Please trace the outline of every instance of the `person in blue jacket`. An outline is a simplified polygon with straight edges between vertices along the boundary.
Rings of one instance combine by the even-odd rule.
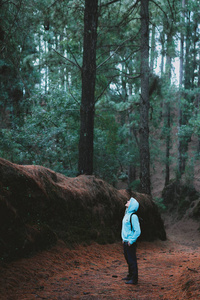
[[[139,208],[139,204],[137,200],[131,196],[130,200],[128,200],[126,204],[125,203],[126,209],[125,214],[122,223],[122,227],[121,234],[123,245],[124,251],[124,255],[128,265],[128,276],[122,279],[127,280],[126,284],[137,284],[138,282],[138,270],[136,252],[136,242],[141,233],[140,225],[138,217],[135,213],[138,209]]]

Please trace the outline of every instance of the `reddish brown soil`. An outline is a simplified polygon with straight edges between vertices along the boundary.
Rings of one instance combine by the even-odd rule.
[[[19,260],[3,266],[0,269],[0,300],[47,299],[153,299],[191,299],[193,300],[200,299],[200,236],[197,228],[198,224],[191,220],[184,220],[177,222],[172,222],[169,217],[165,220],[168,237],[168,241],[144,242],[139,242],[137,251],[138,255],[139,277],[139,282],[137,286],[131,285],[126,285],[122,279],[127,273],[127,267],[123,255],[122,245],[119,243],[104,245],[93,244],[89,246],[78,246],[70,250],[61,242],[55,247],[50,250],[39,253],[33,257]]]

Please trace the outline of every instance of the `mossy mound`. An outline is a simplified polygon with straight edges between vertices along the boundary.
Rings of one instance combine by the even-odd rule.
[[[3,260],[16,258],[22,256],[27,255],[35,251],[47,248],[56,243],[57,239],[62,239],[68,244],[78,243],[94,241],[100,243],[111,243],[120,239],[121,225],[125,207],[124,206],[129,196],[125,191],[119,191],[104,181],[93,176],[86,176],[82,175],[75,178],[70,178],[41,166],[25,166],[17,165],[0,158],[0,256]],[[148,229],[143,230],[142,237],[152,240],[158,238],[163,238],[164,232],[164,227],[156,206],[148,196],[138,194],[137,197],[141,205],[141,214],[147,216],[148,221],[147,224]]]
[[[176,180],[172,180],[164,189],[162,193],[163,202],[166,207],[170,211],[176,212],[179,216],[180,218],[184,216],[185,214],[191,217],[198,218],[196,219],[200,218],[200,196],[198,192],[196,191],[194,187],[188,185]]]

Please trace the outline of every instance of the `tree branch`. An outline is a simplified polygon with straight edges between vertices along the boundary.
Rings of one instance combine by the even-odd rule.
[[[112,1],[108,2],[110,3],[100,5],[100,7],[105,7],[111,4],[121,1],[122,0],[114,0]]]
[[[168,21],[168,17],[166,13],[159,4],[154,1],[155,0],[149,0],[156,5],[164,14],[166,18],[168,23],[170,23]]]
[[[77,62],[73,62],[73,61],[64,56],[56,50],[54,48],[53,51],[66,60],[75,66],[79,68],[80,72],[82,69],[78,63]]]
[[[81,70],[81,67],[78,63],[76,58],[71,50],[69,46],[67,46],[68,50],[74,59],[76,63],[80,70]]]
[[[101,67],[103,65],[109,60],[110,60],[115,53],[120,49],[118,48],[121,48],[124,43],[130,40],[131,39],[128,39],[123,42],[122,43],[122,44],[118,46],[110,56],[99,65],[98,64],[97,69]]]
[[[112,56],[116,53],[121,46],[122,45],[118,46],[114,52],[105,60],[99,65],[98,64],[97,69],[101,67],[103,65],[109,60],[110,60]]]
[[[112,78],[103,90],[98,97],[97,97],[95,102],[97,102],[101,97],[104,93],[112,81],[112,79],[115,77],[112,77]]]
[[[80,103],[79,102],[74,96],[71,92],[70,89],[69,84],[67,84],[69,92],[71,96],[78,105],[80,106]]]

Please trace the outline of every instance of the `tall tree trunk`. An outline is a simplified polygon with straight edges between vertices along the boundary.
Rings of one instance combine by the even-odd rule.
[[[168,185],[170,177],[170,156],[171,136],[171,112],[170,97],[166,97],[169,99],[166,99],[165,104],[165,117],[166,137],[166,153],[165,162],[166,160],[165,167],[165,186]],[[169,88],[170,87],[171,77],[171,57],[170,50],[169,50],[172,46],[172,36],[170,32],[169,31],[167,38],[167,48],[166,67],[166,72],[168,84]]]
[[[184,36],[183,32],[181,32],[180,49],[180,62],[179,79],[179,83],[180,89],[182,89],[183,83],[183,72],[184,54]],[[181,138],[179,135],[178,144],[178,176],[181,176],[182,172],[182,145]],[[179,99],[178,116],[178,124],[179,132],[182,124],[182,113],[181,104],[182,92],[180,91],[179,95]],[[185,4],[185,0],[182,0],[182,11],[183,9],[182,16],[182,23],[184,23],[184,14]]]
[[[96,68],[96,52],[97,34],[98,12],[98,0],[85,0],[84,23],[84,33],[83,56],[82,79],[82,93],[80,115],[80,128],[79,151],[79,155],[78,170],[79,174],[93,174],[93,145],[94,125],[95,103],[95,90]]]
[[[187,13],[186,30],[186,42],[185,59],[185,89],[190,89],[191,87],[191,58],[190,54],[191,46],[191,19],[191,13],[189,10]]]
[[[156,49],[155,34],[155,27],[156,26],[152,25],[152,29],[151,42],[151,49],[150,64],[150,69],[151,73],[153,73],[155,61],[155,53]]]
[[[197,113],[199,112],[200,104],[200,93],[197,94],[196,105],[197,109]],[[198,69],[198,88],[200,88],[200,64],[199,62]],[[198,135],[198,141],[197,152],[199,156],[200,154],[200,135]]]
[[[162,46],[161,51],[161,63],[160,67],[161,79],[163,78],[164,72],[164,66],[165,50],[165,37],[164,28],[163,30],[160,34],[161,48]],[[160,120],[162,120],[163,114],[163,99],[161,99],[160,102]]]
[[[148,194],[151,194],[150,177],[150,163],[149,140],[149,0],[141,0],[141,12],[140,10],[141,18],[141,86],[140,109],[140,176],[141,192]]]

